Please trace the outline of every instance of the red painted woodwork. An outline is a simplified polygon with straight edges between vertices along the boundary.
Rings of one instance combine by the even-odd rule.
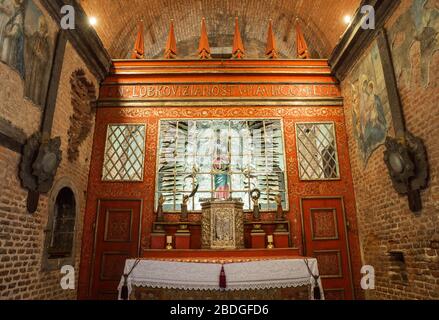
[[[178,233],[178,231],[175,235],[175,248],[178,249],[190,249],[191,238],[191,234],[189,233]]]
[[[275,248],[288,248],[289,246],[289,233],[287,232],[276,232],[273,234],[274,244]]]
[[[165,249],[166,247],[166,234],[160,233],[161,234],[156,233],[152,233],[151,236],[151,249]]]
[[[176,40],[174,27],[173,20],[171,20],[170,30],[169,32],[168,39],[166,44],[164,58],[167,59],[175,59],[177,55],[177,44]]]
[[[140,21],[138,25],[138,31],[136,39],[135,44],[132,55],[132,59],[143,59],[144,57],[144,47],[145,49],[144,42],[144,37],[143,33],[144,27],[143,21]]]
[[[142,258],[152,259],[183,260],[197,260],[203,259],[214,260],[229,259],[233,261],[238,261],[241,259],[268,259],[296,258],[300,256],[299,249],[279,249],[275,248],[270,250],[264,249],[248,249],[226,250],[145,250],[142,254]]]
[[[306,41],[301,28],[299,19],[297,19],[296,22],[296,42],[297,58],[304,59],[310,59],[310,55]]]
[[[243,59],[245,54],[245,50],[242,39],[239,27],[239,21],[237,16],[235,19],[235,28],[233,46],[232,55],[234,59]]]
[[[275,36],[273,30],[273,24],[271,19],[270,18],[269,24],[267,41],[266,50],[266,56],[270,59],[276,59],[278,58],[278,54],[276,45]]]
[[[92,297],[89,289],[92,270],[94,234],[93,225],[97,222],[98,199],[142,199],[143,203],[140,240],[142,252],[147,253],[156,241],[151,237],[156,216],[154,208],[157,150],[160,119],[211,119],[274,118],[282,120],[284,132],[289,208],[284,214],[290,226],[290,245],[299,255],[305,253],[302,241],[301,198],[306,197],[339,196],[343,197],[349,226],[348,234],[356,298],[361,297],[360,278],[361,262],[355,212],[356,212],[343,105],[311,105],[296,99],[296,105],[278,105],[272,100],[270,105],[262,105],[268,97],[256,95],[249,97],[259,104],[255,106],[248,102],[244,105],[239,97],[235,100],[221,100],[221,105],[213,105],[207,100],[190,99],[176,95],[166,100],[131,100],[132,91],[124,91],[125,86],[131,87],[136,85],[149,86],[173,85],[204,84],[214,85],[219,83],[234,84],[273,85],[284,84],[300,86],[306,84],[314,88],[313,94],[323,94],[330,99],[342,99],[338,83],[325,60],[240,60],[153,60],[135,60],[115,61],[110,74],[102,84],[96,114],[96,120],[93,149],[90,166],[90,175],[84,224],[79,281],[79,298],[87,299]],[[143,181],[134,183],[101,181],[102,167],[104,158],[107,127],[110,123],[139,123],[147,125],[144,173]],[[333,181],[301,181],[299,177],[297,155],[295,124],[299,122],[333,122],[335,126],[341,179]],[[191,239],[190,249],[199,249],[201,245],[201,229],[199,225],[190,225]],[[125,98],[109,97],[108,90],[115,87],[120,89]],[[251,225],[246,225],[245,239],[246,247],[251,248]],[[275,213],[262,212],[262,222],[275,221]],[[166,222],[174,223],[179,221],[179,214],[165,214]],[[298,91],[299,98],[314,100],[309,90]],[[268,235],[274,234],[276,225],[263,225],[264,232]],[[200,223],[201,214],[189,214],[190,222]],[[166,234],[174,236],[179,227],[166,226]],[[177,251],[173,250],[166,255],[179,255]],[[272,250],[261,250],[268,257]],[[184,106],[176,105],[182,101],[186,102]],[[199,104],[191,105],[192,101]]]
[[[302,203],[305,247],[305,255],[317,258],[324,289],[328,299],[353,299],[351,271],[348,248],[348,240],[346,234],[345,216],[343,202],[341,198],[318,198],[314,199],[303,199]]]
[[[124,201],[110,200],[108,201],[100,201],[97,224],[93,271],[92,279],[91,296],[96,299],[117,299],[117,288],[123,273],[126,259],[139,256],[139,232],[141,209],[142,205],[141,201]]]
[[[190,234],[190,246],[186,249],[201,249],[201,222],[192,221],[191,223],[168,222],[158,223],[154,223],[153,230],[161,230],[161,231],[152,232],[150,245],[151,249],[164,249],[166,245],[164,238],[167,235],[178,237],[180,226],[185,225]],[[285,232],[278,234],[278,240],[279,248],[289,248],[289,228],[288,221],[282,223],[286,231]],[[259,223],[261,226],[261,230],[267,235],[275,234],[279,223],[278,221],[263,221],[263,223]],[[252,248],[251,235],[254,228],[254,223],[249,222],[244,225],[244,236],[245,248]],[[251,221],[251,214],[247,214],[246,220]],[[199,220],[200,214],[196,217],[192,216],[192,220]],[[267,219],[270,214],[264,214]],[[169,217],[175,217],[175,215],[169,215]],[[262,248],[262,244],[258,246]]]
[[[210,58],[211,50],[209,44],[208,36],[207,31],[206,25],[205,18],[202,18],[201,27],[201,34],[198,52],[200,59],[208,59]]]
[[[262,249],[266,248],[266,234],[262,232],[263,233],[251,233],[251,248],[254,249]]]

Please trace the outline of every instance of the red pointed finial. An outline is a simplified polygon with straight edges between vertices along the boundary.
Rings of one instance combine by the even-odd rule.
[[[144,59],[144,52],[145,54],[144,45],[143,25],[143,21],[142,19],[139,23],[138,27],[138,31],[137,35],[133,52],[131,57],[133,58],[131,59]]]
[[[266,55],[268,58],[269,59],[277,59],[278,57],[278,55],[276,47],[275,39],[273,31],[272,21],[270,18],[269,25],[267,42]]]
[[[297,58],[302,59],[310,59],[310,56],[307,44],[304,37],[299,21],[299,19],[296,19],[296,40],[297,54]]]
[[[175,59],[177,56],[177,47],[175,35],[173,20],[171,20],[170,30],[166,46],[165,51],[165,59]]]
[[[203,18],[201,24],[201,36],[199,45],[198,52],[200,59],[210,59],[211,57],[211,51],[208,38],[206,25],[205,20],[205,18]]]
[[[241,36],[241,34],[239,28],[239,24],[238,17],[236,17],[235,20],[235,29],[233,46],[233,50],[232,55],[233,59],[243,59],[245,54],[245,50]]]

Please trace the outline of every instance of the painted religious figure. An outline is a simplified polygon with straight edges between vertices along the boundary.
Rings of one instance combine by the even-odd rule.
[[[36,104],[42,106],[45,102],[45,97],[47,92],[48,76],[50,71],[49,67],[51,59],[51,53],[47,22],[45,16],[35,12],[35,23],[36,23],[35,27],[26,24],[26,37],[25,56],[27,62],[25,76],[25,95],[31,99]],[[28,16],[26,20],[31,20]]]
[[[230,179],[229,174],[229,162],[227,156],[221,155],[215,158],[213,162],[214,183],[215,191],[215,198],[223,200],[229,199],[230,195],[230,187],[229,183]]]
[[[230,177],[229,173],[230,165],[230,150],[222,150],[221,146],[220,135],[219,129],[216,133],[216,144],[214,153],[215,157],[213,161],[213,165],[214,189],[215,193],[214,198],[222,200],[226,200],[230,198]]]
[[[0,60],[16,70],[24,80],[24,88],[25,96],[37,105],[44,106],[46,97],[52,64],[53,48],[53,38],[49,33],[49,28],[47,19],[34,2],[30,0],[0,0]]]
[[[390,115],[390,111],[381,61],[379,55],[378,48],[375,42],[371,50],[367,55],[354,74],[355,80],[351,85],[353,98],[352,117],[354,132],[357,142],[361,159],[366,167],[369,158],[378,147],[383,144],[387,135],[391,121]]]
[[[53,38],[49,33],[49,28],[47,19],[33,1],[28,1],[25,13],[25,45],[24,54],[26,63],[25,72],[25,94],[31,101],[40,106],[44,106],[49,82],[53,52]]]
[[[24,21],[25,5],[24,0],[0,0],[0,60],[18,71],[23,78],[25,70],[24,67]]]
[[[433,57],[439,50],[439,4],[437,0],[417,0],[411,2],[410,7],[402,14],[388,30],[389,41],[392,45],[393,61],[399,84],[403,84],[412,86],[419,84],[413,76],[419,74],[420,78],[420,82],[424,88],[433,85],[438,85],[433,81],[434,68]],[[412,56],[415,49],[416,59],[420,62],[415,64]]]

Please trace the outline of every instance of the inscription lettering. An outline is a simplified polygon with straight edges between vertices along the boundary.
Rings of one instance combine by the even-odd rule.
[[[195,84],[187,85],[175,84],[168,85],[110,85],[104,86],[101,90],[101,99],[151,99],[206,98],[225,98],[242,97],[273,98],[316,97],[341,97],[340,89],[337,85],[329,84],[325,85],[303,84],[299,85],[291,84],[280,85],[276,84]]]

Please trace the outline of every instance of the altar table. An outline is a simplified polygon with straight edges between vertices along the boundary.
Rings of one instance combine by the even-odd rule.
[[[313,299],[314,277],[319,275],[317,260],[313,258],[295,258],[293,259],[275,259],[225,263],[208,263],[142,259],[138,260],[132,259],[126,261],[124,274],[128,274],[127,283],[130,299],[162,299],[166,300],[195,299],[236,299],[240,300],[257,299]],[[226,288],[220,288],[220,276],[223,266],[226,280]],[[324,296],[322,285],[319,277],[318,282],[323,300]],[[123,276],[119,285],[119,298],[124,281]]]

